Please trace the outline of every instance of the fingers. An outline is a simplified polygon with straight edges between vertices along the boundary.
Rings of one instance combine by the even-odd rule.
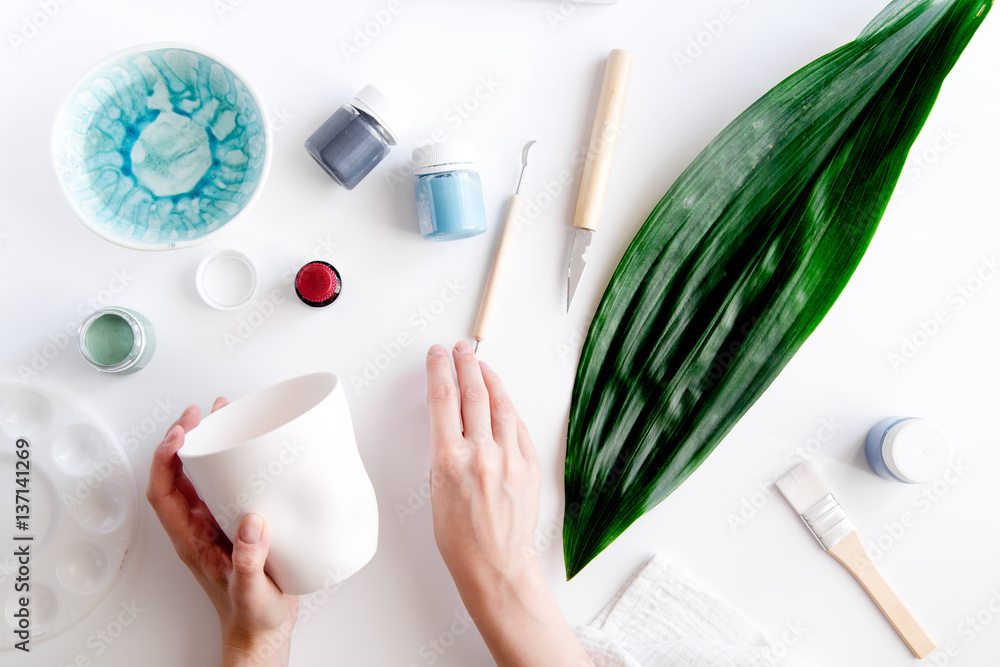
[[[190,405],[178,419],[168,430],[163,441],[154,450],[146,492],[146,496],[164,529],[175,545],[181,544],[191,531],[191,514],[192,508],[203,504],[182,471],[180,460],[175,456],[184,443],[185,432],[200,424],[201,413],[197,405]]]
[[[518,416],[509,395],[498,374],[491,369],[486,362],[480,361],[481,374],[487,390],[489,398],[490,418],[494,440],[503,447],[513,452],[519,451],[517,446],[518,440]]]
[[[155,510],[156,502],[169,495],[175,488],[174,480],[176,472],[176,453],[183,444],[185,431],[179,423],[175,423],[168,430],[162,442],[154,449],[147,489],[147,496]],[[191,408],[187,409],[181,418],[182,420]]]
[[[224,407],[230,403],[227,398],[219,396],[221,397],[216,398],[213,404],[211,411],[213,413]]]
[[[459,341],[453,350],[461,402],[461,411],[464,434],[469,438],[481,439],[492,438],[490,416],[489,393],[484,382],[481,368],[470,344],[466,341]]]
[[[455,443],[461,440],[461,418],[457,390],[452,375],[451,362],[445,349],[439,345],[434,345],[429,350],[426,362],[427,374],[427,396],[430,412],[430,420],[432,435],[432,447],[439,447],[448,443]]]
[[[264,572],[264,567],[269,547],[269,536],[263,517],[256,514],[248,514],[242,521],[233,544],[232,559],[233,570],[230,576],[230,591],[234,601],[238,607],[255,608],[274,585]]]
[[[184,430],[179,424],[175,424],[169,430],[163,442],[154,450],[146,496],[165,530],[172,540],[182,537],[188,527],[190,515],[190,507],[184,494],[178,491],[175,484],[175,479],[178,473],[180,463],[176,456],[176,452],[183,445]]]
[[[191,405],[183,411],[181,415],[175,423],[169,427],[163,441],[154,451],[147,488],[147,497],[155,511],[158,503],[168,497],[175,488],[175,477],[179,462],[176,458],[176,453],[184,443],[184,433],[200,423],[200,409],[195,405]]]
[[[191,405],[183,411],[180,417],[168,428],[168,432],[175,426],[181,426],[184,432],[189,431],[194,428],[200,423],[201,415],[201,409],[196,405]]]
[[[536,450],[531,439],[526,424],[518,415],[517,420],[517,440],[519,449],[524,460],[530,464],[537,466],[539,463]]]
[[[176,472],[174,482],[176,488],[185,498],[189,506],[192,510],[197,507],[205,505],[203,500],[201,499],[193,485],[184,473],[182,466],[179,463],[176,467]]]

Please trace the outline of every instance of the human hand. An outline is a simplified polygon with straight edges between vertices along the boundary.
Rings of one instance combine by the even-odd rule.
[[[540,484],[540,466],[526,426],[517,413],[498,375],[474,355],[468,343],[462,341],[455,347],[454,356],[458,379],[458,391],[452,378],[451,363],[443,347],[431,348],[428,358],[428,396],[432,434],[431,488],[435,537],[443,558],[460,590],[468,586],[492,586],[499,582],[535,584],[540,576],[534,544],[534,533],[537,525]]]
[[[468,342],[460,341],[453,351],[458,387],[452,377],[451,362],[444,347],[433,345],[426,356],[431,432],[431,466],[430,483],[435,541],[466,606],[499,666],[544,665],[593,665],[570,630],[543,580],[533,539],[539,512],[540,465],[531,439],[498,375],[485,363],[478,360]]]
[[[177,421],[169,428],[163,441],[154,451],[146,497],[171,540],[178,555],[191,571],[213,604],[220,619],[223,644],[222,667],[284,667],[288,665],[292,631],[297,617],[298,597],[283,594],[263,570],[269,546],[268,530],[261,516],[250,513],[241,523],[234,544],[229,541],[183,471],[177,452],[183,445],[185,433],[200,424],[201,412],[195,404],[185,410]],[[213,412],[229,404],[225,398],[218,398],[213,406]]]

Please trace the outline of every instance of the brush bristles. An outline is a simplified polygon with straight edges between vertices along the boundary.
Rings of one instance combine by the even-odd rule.
[[[818,476],[810,464],[806,462],[797,466],[777,480],[775,484],[789,503],[798,514],[802,515],[807,510],[831,492]]]

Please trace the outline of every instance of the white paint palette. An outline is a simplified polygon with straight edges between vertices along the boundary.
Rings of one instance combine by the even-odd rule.
[[[93,416],[56,391],[12,382],[0,382],[0,527],[4,544],[0,561],[0,651],[14,649],[21,597],[28,597],[32,643],[53,637],[81,620],[104,599],[117,582],[136,531],[137,497],[135,482],[127,457],[114,435]],[[27,582],[14,550],[28,544],[30,574]],[[28,582],[31,590],[18,592],[15,587]],[[29,451],[28,466],[18,452]],[[26,504],[27,518],[19,518]]]

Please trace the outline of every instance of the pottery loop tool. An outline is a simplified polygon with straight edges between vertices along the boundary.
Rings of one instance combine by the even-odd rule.
[[[568,273],[568,287],[567,308],[568,312],[586,266],[593,235],[597,229],[604,203],[625,102],[635,56],[628,50],[616,49],[610,52],[605,71],[582,177],[574,220],[575,233]]]
[[[511,239],[524,206],[524,199],[519,195],[527,163],[528,153],[535,140],[527,141],[522,151],[520,176],[514,193],[509,200],[486,285],[481,302],[473,336],[476,343],[474,352],[478,351],[479,344],[485,339],[494,315],[496,295],[499,283],[501,282],[509,260],[510,248],[513,243]]]
[[[935,650],[935,644],[876,568],[865,550],[855,526],[839,503],[807,462],[797,466],[776,481],[777,486],[791,506],[801,517],[824,548],[856,578],[917,658],[923,658]]]

